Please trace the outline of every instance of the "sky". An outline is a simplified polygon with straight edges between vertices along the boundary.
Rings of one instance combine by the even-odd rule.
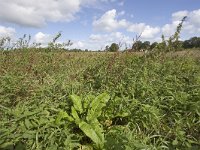
[[[54,38],[59,31],[62,35],[58,42],[64,42],[70,40],[74,43],[70,48],[76,48],[94,50],[104,50],[106,45],[110,45],[114,42],[123,46],[131,47],[136,35],[141,35],[140,40],[153,42],[161,40],[161,34],[165,35],[166,38],[173,34],[181,19],[187,15],[187,19],[183,25],[183,28],[181,32],[181,40],[185,40],[195,36],[200,36],[200,0],[0,0],[0,38],[8,36],[15,40],[21,37],[25,34],[30,34],[32,38],[32,42],[42,43],[44,46]]]

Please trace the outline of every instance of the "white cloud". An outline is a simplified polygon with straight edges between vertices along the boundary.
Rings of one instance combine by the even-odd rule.
[[[148,24],[143,31],[141,37],[144,38],[148,38],[146,39],[153,38],[160,32],[160,28],[158,27],[150,27]]]
[[[94,34],[90,35],[89,39],[87,41],[83,41],[85,42],[85,47],[86,47],[92,50],[104,50],[107,45],[109,45],[109,46],[113,43],[117,43],[117,44],[121,43],[122,45],[122,50],[125,46],[125,42],[129,47],[132,43],[132,38],[123,34],[124,33],[118,32],[113,32],[109,34]]]
[[[1,8],[0,11],[0,21],[14,23],[25,26],[38,27],[40,27],[44,25],[49,21],[53,22],[64,21],[68,22],[73,20],[74,18],[75,20],[75,14],[79,11],[81,6],[89,4],[95,1],[96,0],[36,0],[32,1],[28,0],[1,0],[0,3]]]
[[[74,43],[73,41],[73,45],[69,48],[71,48],[84,49],[85,45],[82,41],[76,41]],[[85,47],[85,49],[86,49],[86,48]]]
[[[91,35],[90,35],[89,39],[93,41],[101,41],[103,39],[102,36],[103,35],[97,34],[93,34]]]
[[[38,43],[40,43],[42,47],[47,47],[48,45],[48,43],[52,42],[54,38],[58,35],[58,33],[53,35],[54,34],[49,34],[41,32],[39,32],[35,34],[33,38],[33,42]],[[59,39],[57,39],[55,43],[58,44],[58,43],[61,44],[68,42],[68,40],[64,39],[63,40],[61,36]],[[80,48],[84,46],[81,46],[81,43],[79,43],[71,41],[73,44],[75,46]]]
[[[183,25],[183,28],[181,32],[185,37],[198,36],[200,35],[200,9],[196,10],[190,11],[183,10],[185,11],[179,11],[172,14],[172,22],[171,24],[167,24],[162,27],[162,30],[163,34],[169,36],[173,34],[176,30],[177,25],[178,25],[184,16],[187,16],[187,18]]]
[[[133,42],[133,37],[128,36],[124,34],[121,32],[110,32],[112,33],[104,34],[91,34],[87,39],[81,40],[72,40],[73,44],[74,45],[70,46],[70,49],[76,48],[93,50],[104,50],[107,45],[109,46],[113,43],[122,44],[121,50],[122,49],[124,49],[127,45],[129,49],[130,48]],[[38,43],[42,43],[42,46],[47,46],[48,42],[52,41],[53,35],[47,34],[40,32],[38,32],[34,37],[34,41]],[[139,40],[149,40],[144,38],[146,37],[143,37]],[[157,37],[155,41],[159,41],[161,39]],[[155,40],[154,39],[150,39],[151,42]],[[60,42],[59,40],[58,43]]]
[[[122,34],[124,33],[118,32],[113,32],[109,34],[94,34],[90,35],[89,39],[91,40],[89,41],[98,42],[105,42],[103,43],[108,42],[118,42],[116,43],[121,42],[124,40],[129,39],[129,37],[124,35]]]
[[[131,24],[127,29],[127,31],[136,33],[140,35],[141,33],[141,38],[150,39],[148,38],[153,38],[160,32],[160,28],[158,27],[152,27],[148,25],[147,25],[144,23],[138,23],[134,24]]]
[[[143,33],[142,32],[145,28],[146,24],[145,26],[145,23],[134,23],[136,24],[131,24],[127,29],[127,31],[131,32],[135,32],[141,34],[139,33]]]
[[[112,10],[110,10],[106,12],[106,13],[102,15],[100,19],[96,20],[93,23],[93,27],[94,25],[95,30],[100,31],[105,31],[109,32],[114,31],[118,29],[127,27],[128,26],[128,22],[125,19],[119,20],[116,19],[117,15],[116,10],[114,9]]]
[[[200,9],[196,10],[195,10],[189,13],[188,17],[188,21],[192,23],[197,27],[200,28]]]
[[[183,11],[179,11],[172,14],[172,20],[175,21],[180,21],[183,17],[188,15],[189,12],[185,10]]]
[[[127,28],[128,33],[129,32],[133,32],[139,34],[143,33],[142,34],[141,38],[152,38],[161,31],[159,27],[152,27],[143,23],[131,23],[125,20],[126,19],[117,20],[117,15],[120,16],[124,15],[125,13],[125,11],[122,11],[117,14],[116,10],[114,9],[109,11],[108,10],[105,14],[104,13],[100,19],[94,21],[93,24],[94,28],[99,31],[104,31],[111,32],[121,28]]]
[[[121,12],[117,13],[115,9],[114,9],[104,13],[99,19],[95,19],[93,23],[94,28],[99,31],[104,31],[111,32],[116,31],[119,29],[125,29],[129,32],[134,32],[132,33],[141,34],[142,32],[141,39],[142,40],[148,40],[152,41],[154,40],[158,41],[158,38],[160,41],[160,38],[161,32],[167,37],[171,36],[175,31],[178,25],[184,16],[187,16],[187,18],[183,25],[183,28],[180,35],[184,35],[185,38],[189,38],[192,36],[200,36],[200,9],[196,10],[190,11],[185,10],[176,12],[172,14],[172,22],[168,24],[166,24],[161,27],[155,26],[153,27],[144,23],[133,23],[123,19],[120,20],[116,17],[124,15],[125,12]]]
[[[36,43],[40,43],[44,45],[45,45],[51,41],[52,40],[52,36],[50,34],[46,34],[41,32],[38,32],[36,35],[35,33],[34,40]]]
[[[10,38],[14,37],[14,36],[16,32],[14,28],[8,27],[0,26],[0,38],[5,37],[12,37]]]
[[[162,33],[166,36],[168,36],[172,35],[175,31],[177,26],[177,24],[173,22],[172,24],[165,24],[162,28]]]

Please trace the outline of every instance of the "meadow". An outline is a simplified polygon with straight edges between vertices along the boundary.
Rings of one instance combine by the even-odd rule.
[[[5,150],[27,150],[31,149],[64,150],[77,149],[82,150],[92,149],[119,150],[159,150],[164,149],[168,150],[200,149],[200,50],[171,53],[164,53],[158,56],[128,52],[123,53],[119,52],[68,52],[60,50],[47,52],[33,49],[34,50],[24,50],[0,51],[0,149]]]

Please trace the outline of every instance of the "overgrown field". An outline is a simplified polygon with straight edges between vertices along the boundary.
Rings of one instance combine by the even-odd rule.
[[[59,51],[55,52],[33,51],[0,51],[0,149],[14,150],[27,150],[31,149],[48,150],[98,149],[113,150],[154,150],[169,149],[190,150],[200,149],[200,57],[199,52],[194,55],[189,55],[188,53],[160,55],[159,57],[155,57],[143,55],[136,55],[133,53],[94,53],[92,52],[74,53]]]

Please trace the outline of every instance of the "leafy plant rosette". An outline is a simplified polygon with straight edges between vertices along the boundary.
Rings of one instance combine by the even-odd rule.
[[[92,96],[88,96],[87,98],[83,99],[76,95],[71,95],[70,98],[73,104],[73,106],[71,106],[71,111],[69,115],[66,111],[61,110],[58,114],[56,119],[56,123],[57,125],[61,124],[63,119],[67,119],[69,121],[76,124],[77,127],[88,137],[93,141],[94,145],[95,148],[99,149],[103,149],[104,147],[104,142],[105,144],[103,129],[98,119],[102,112],[102,108],[106,106],[106,104],[110,98],[110,96],[108,94],[104,93],[96,97]]]

